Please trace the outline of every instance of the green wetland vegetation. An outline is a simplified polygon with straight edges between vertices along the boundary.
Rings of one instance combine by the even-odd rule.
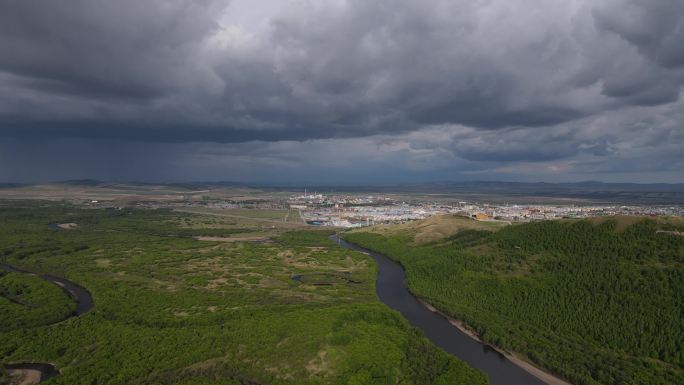
[[[65,292],[53,284],[34,276],[0,270],[0,332],[8,331],[23,327],[33,327],[47,325],[58,322],[67,318],[75,311],[76,305]]]
[[[369,256],[342,249],[327,239],[329,233],[316,231],[287,231],[268,226],[271,242],[215,242],[195,240],[195,236],[229,237],[260,232],[259,223],[208,217],[165,210],[139,210],[79,209],[70,205],[35,202],[0,202],[0,261],[26,270],[62,276],[86,288],[94,297],[95,307],[83,316],[69,317],[76,307],[68,295],[52,284],[26,274],[0,272],[0,357],[2,363],[41,362],[53,364],[61,373],[44,384],[395,384],[487,384],[486,376],[433,346],[398,314],[380,303],[375,294],[375,265]],[[77,223],[74,229],[52,230],[47,225],[54,223]],[[10,381],[0,368],[0,383]]]
[[[464,229],[454,235],[426,244],[416,244],[410,232],[383,233],[353,232],[345,235],[346,239],[395,259],[406,268],[408,286],[414,293],[455,318],[463,320],[487,342],[519,355],[566,378],[574,384],[649,384],[684,384],[684,239],[681,235],[684,226],[680,220],[620,218],[597,220],[541,222],[508,226],[496,231]]]

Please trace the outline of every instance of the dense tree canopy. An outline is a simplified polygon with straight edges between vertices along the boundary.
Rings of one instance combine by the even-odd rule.
[[[508,350],[524,354],[528,359],[565,377],[575,384],[664,384],[684,383],[684,307],[684,237],[668,232],[682,226],[646,219],[630,225],[621,224],[619,218],[605,221],[550,221],[509,226],[494,233],[469,230],[463,231],[448,239],[424,246],[413,245],[410,235],[385,236],[371,233],[349,233],[346,239],[394,258],[406,267],[408,283],[412,291],[453,316],[466,321],[486,341]]]

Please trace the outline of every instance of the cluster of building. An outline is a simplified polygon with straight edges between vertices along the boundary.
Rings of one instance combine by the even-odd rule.
[[[325,208],[312,208],[308,210],[301,211],[301,215],[307,223],[315,225],[326,225],[340,227],[359,227],[372,225],[382,223],[395,223],[423,219],[433,215],[442,214],[451,212],[449,208],[429,206],[419,206],[402,203],[395,205],[363,206],[356,206]]]
[[[456,213],[469,216],[479,220],[488,220],[521,221],[544,220],[571,218],[580,218],[621,215],[645,215],[652,216],[659,215],[684,216],[684,207],[676,206],[663,207],[643,206],[601,205],[500,205],[466,205],[461,206],[464,208]]]
[[[254,197],[195,199],[160,201],[138,201],[137,206],[155,208],[198,207],[214,209],[245,209],[298,210],[303,220],[312,225],[341,227],[345,228],[366,226],[378,224],[395,223],[424,219],[433,215],[452,214],[469,217],[475,220],[484,221],[525,222],[529,221],[621,215],[674,216],[684,216],[684,206],[593,204],[504,204],[445,200],[433,201],[428,198],[402,197],[395,195],[369,194],[324,194],[316,192],[312,193],[306,192],[286,197]],[[89,204],[100,206],[96,200]]]
[[[341,196],[317,194],[293,196],[288,202],[289,208],[299,210],[303,219],[309,224],[323,226],[348,227],[359,227],[385,223],[397,223],[421,219],[440,214],[454,214],[468,217],[481,221],[525,222],[539,220],[620,215],[661,215],[684,216],[684,206],[638,206],[602,205],[519,205],[476,203],[462,201],[458,202],[431,202],[425,201],[407,202],[399,201],[387,196]]]

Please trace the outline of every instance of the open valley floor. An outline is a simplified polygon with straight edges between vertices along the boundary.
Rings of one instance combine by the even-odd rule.
[[[122,200],[104,198],[95,187],[73,199],[48,200],[16,196],[0,202],[0,383],[15,384],[414,384],[514,385],[561,384],[684,384],[681,305],[684,301],[684,219],[670,215],[611,215],[515,220],[471,215],[461,202],[414,200],[409,205],[378,194],[371,198],[355,195],[326,208],[324,195],[301,198],[291,193],[244,190],[201,191],[197,198],[169,191],[167,200],[142,187]],[[307,223],[311,211],[382,213],[378,206],[420,211],[421,218],[391,217],[350,227]]]

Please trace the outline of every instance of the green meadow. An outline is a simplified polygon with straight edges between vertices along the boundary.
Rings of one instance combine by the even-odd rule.
[[[375,294],[376,267],[369,256],[344,250],[329,241],[327,232],[268,227],[268,242],[220,242],[195,240],[197,236],[229,237],[262,231],[260,224],[233,217],[224,219],[166,210],[82,209],[67,205],[38,202],[0,202],[0,261],[24,269],[64,277],[86,288],[93,295],[95,307],[80,317],[70,317],[75,305],[58,287],[30,275],[10,273],[0,275],[0,356],[3,363],[42,362],[54,364],[61,373],[45,384],[451,384],[487,384],[485,376],[430,344],[397,313],[381,304]],[[51,223],[77,223],[71,230],[49,230]],[[10,381],[3,372],[0,382]]]

